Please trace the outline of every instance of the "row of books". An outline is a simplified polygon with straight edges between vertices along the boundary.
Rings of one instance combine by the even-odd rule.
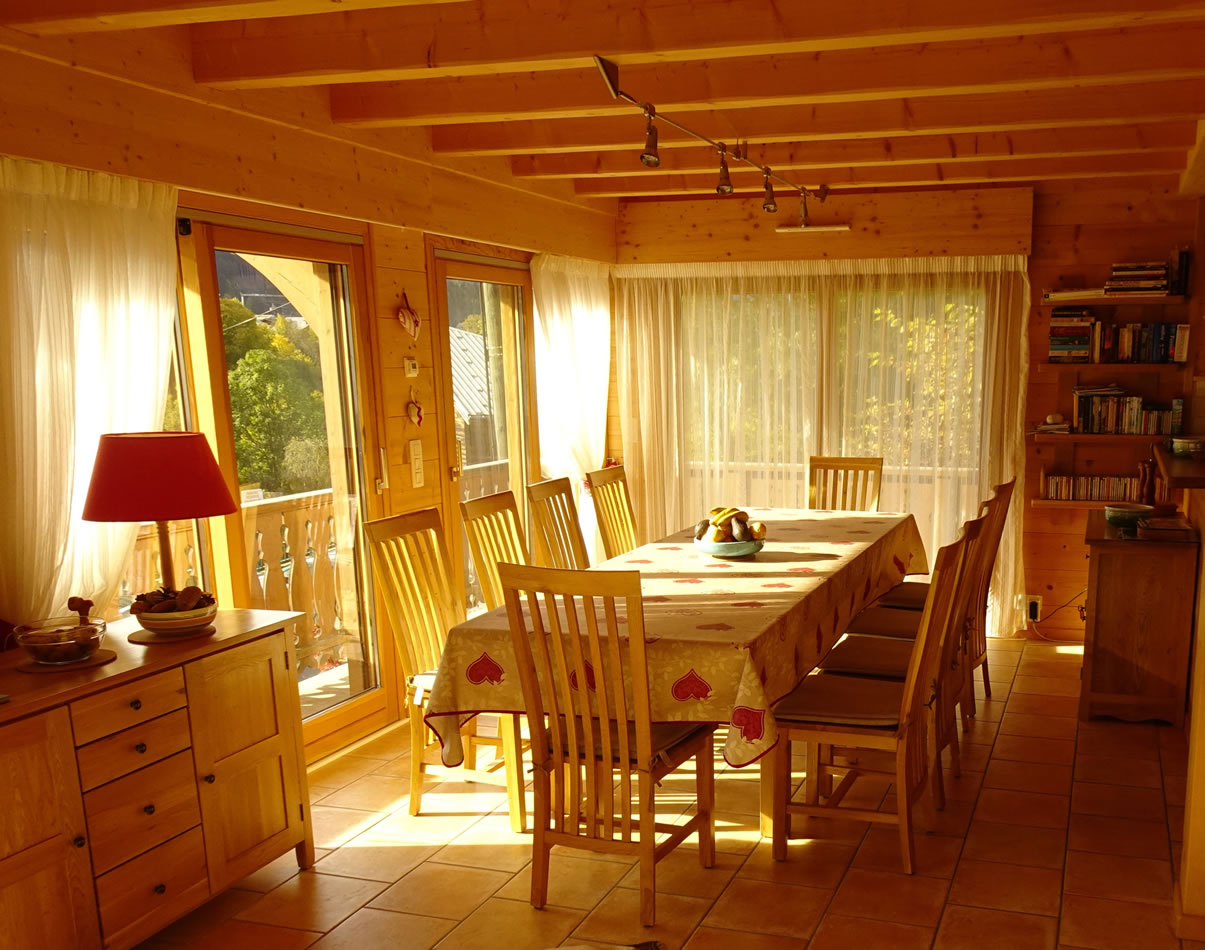
[[[1132,262],[1116,263],[1112,265],[1111,275],[1104,285],[1105,295],[1146,294],[1169,294],[1169,268],[1167,262]]]
[[[1090,312],[1082,308],[1059,307],[1052,311],[1049,330],[1048,361],[1054,363],[1163,363],[1186,362],[1189,357],[1190,326],[1186,324],[1162,323],[1132,323],[1121,325],[1105,324],[1091,316]]]
[[[1173,399],[1170,406],[1146,406],[1141,396],[1128,395],[1116,385],[1090,387],[1075,387],[1072,391],[1073,413],[1071,423],[1071,429],[1079,433],[1100,434],[1177,435],[1182,432],[1183,418],[1183,399]]]
[[[1043,469],[1040,487],[1040,497],[1047,500],[1084,501],[1137,501],[1139,497],[1139,478],[1135,476],[1085,476],[1050,475]]]

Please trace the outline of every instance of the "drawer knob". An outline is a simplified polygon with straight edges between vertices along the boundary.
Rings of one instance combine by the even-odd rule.
[[[134,747],[135,751],[140,754],[146,753],[147,747],[145,743],[139,741]]]
[[[148,815],[153,815],[156,809],[154,804],[147,804],[143,809],[144,813]]]
[[[154,893],[158,895],[163,895],[166,891],[166,884],[160,883],[155,885],[153,889]]]
[[[128,704],[133,710],[137,711],[142,708],[142,703],[140,699],[134,699]]]
[[[204,776],[203,779],[206,783],[211,784],[215,783],[216,779],[216,774],[211,773]]]
[[[86,843],[85,837],[81,835],[82,836],[77,836],[73,839],[72,844],[77,848],[81,848],[85,847]]]

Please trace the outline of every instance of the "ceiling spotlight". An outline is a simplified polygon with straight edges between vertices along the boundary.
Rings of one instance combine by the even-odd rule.
[[[764,182],[764,196],[762,208],[765,213],[776,213],[778,209],[773,188],[770,179],[770,168],[763,168]]]
[[[658,130],[654,124],[655,110],[651,104],[646,104],[645,112],[648,119],[646,133],[646,140],[644,149],[640,156],[641,163],[650,168],[660,167],[661,162],[658,151]]]
[[[732,194],[734,190],[730,177],[727,161],[727,155],[725,146],[721,142],[719,146],[720,160],[719,174],[716,189],[717,194],[726,195]]]
[[[833,232],[846,232],[851,230],[849,224],[811,225],[807,204],[807,188],[800,188],[801,208],[801,219],[799,224],[789,225],[779,225],[775,230],[779,233],[810,233]],[[820,186],[827,195],[828,190],[827,186]]]

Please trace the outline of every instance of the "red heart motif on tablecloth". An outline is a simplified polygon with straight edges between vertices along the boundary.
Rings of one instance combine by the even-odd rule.
[[[855,544],[857,542],[846,540],[838,540],[830,542],[835,545],[841,545],[846,546]]]
[[[744,706],[736,706],[733,710],[731,721],[732,725],[739,729],[743,739],[747,742],[753,742],[763,737],[764,733],[764,711]]]
[[[704,582],[701,578],[682,578],[676,580],[675,583],[684,584],[699,584]]]
[[[650,564],[654,562],[649,559],[628,559],[625,563],[636,564]]]
[[[759,601],[745,601],[743,602],[737,602],[732,604],[731,606],[741,608],[758,608],[766,606],[765,604]]]
[[[503,680],[504,672],[502,667],[485,652],[478,658],[468,665],[466,669],[466,676],[470,683],[477,686],[487,682],[491,685],[499,685]]]
[[[595,671],[592,665],[589,661],[585,661],[585,675],[588,689],[594,691],[596,687]],[[570,672],[569,681],[571,688],[575,690],[579,690],[579,680],[576,668]]]
[[[906,564],[897,556],[893,555],[892,561],[898,571],[902,576],[906,571]]]
[[[828,514],[833,512],[830,510],[822,509],[814,509],[814,512],[817,513]]]
[[[792,585],[782,582],[778,582],[774,583],[768,583],[761,585],[763,588],[774,589],[790,589]]]
[[[810,567],[794,567],[788,569],[788,573],[807,574],[811,574],[815,573],[815,569]]]
[[[665,603],[671,600],[668,596],[660,595],[656,595],[652,596],[643,597],[643,603],[647,604],[650,603]]]
[[[671,688],[671,694],[676,701],[683,702],[690,700],[704,700],[710,697],[711,691],[710,685],[698,675],[692,667],[689,672],[678,679]]]
[[[679,551],[684,549],[679,546],[662,546],[658,548],[658,550],[671,551]]]
[[[867,535],[871,534],[871,532],[864,530],[850,530],[847,534],[854,535]]]
[[[733,567],[733,565],[728,563],[722,563],[718,562],[708,564],[707,566],[714,569],[729,569]]]
[[[715,623],[701,624],[696,626],[696,629],[703,630],[726,631],[734,629],[734,627],[722,622],[717,622]]]

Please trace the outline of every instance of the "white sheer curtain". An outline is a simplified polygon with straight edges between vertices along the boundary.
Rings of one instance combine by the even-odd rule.
[[[104,605],[112,598],[139,526],[86,523],[79,519],[100,434],[161,428],[175,316],[176,261],[174,240],[175,188],[0,156],[0,353],[0,479],[0,619],[22,623],[64,608],[67,597],[78,593]]]
[[[994,484],[1023,474],[1022,411],[1027,369],[1025,331],[1028,293],[1023,256],[691,265],[625,265],[615,268],[618,376],[625,459],[634,497],[653,537],[679,529],[717,503],[805,506],[809,454],[882,456],[886,462],[881,508],[914,513],[930,551],[952,539]],[[1022,589],[1019,513],[1012,518],[997,569],[995,605],[1015,605]],[[1013,610],[995,609],[993,630],[1009,636],[1022,625]]]
[[[596,562],[602,555],[593,505],[583,488],[583,474],[601,468],[604,463],[611,338],[610,266],[604,263],[552,255],[538,255],[531,261],[535,328],[536,370],[541,466],[547,478],[568,475],[574,483],[584,539]]]

